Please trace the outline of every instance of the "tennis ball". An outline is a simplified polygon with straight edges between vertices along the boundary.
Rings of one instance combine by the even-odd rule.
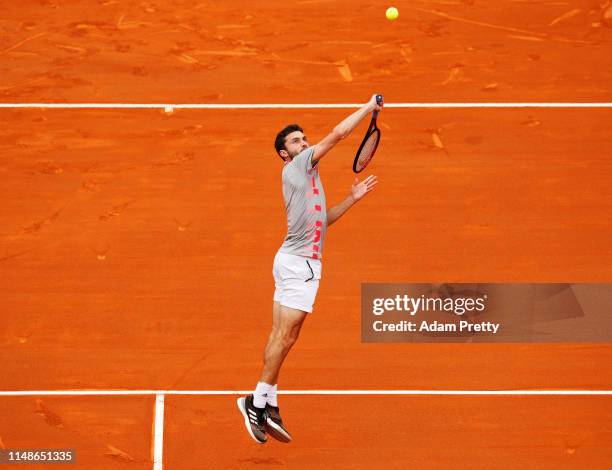
[[[397,8],[393,7],[389,7],[386,11],[386,18],[391,21],[396,20],[398,17],[399,16],[399,12]]]
[[[172,114],[173,112],[174,111],[172,106],[168,105],[166,105],[164,109],[164,112],[167,114]]]

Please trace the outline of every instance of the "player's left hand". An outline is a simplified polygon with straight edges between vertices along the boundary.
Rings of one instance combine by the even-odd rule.
[[[373,190],[374,187],[377,183],[377,176],[371,175],[360,182],[358,180],[356,177],[351,188],[351,194],[355,202],[359,201],[362,198],[368,193]]]

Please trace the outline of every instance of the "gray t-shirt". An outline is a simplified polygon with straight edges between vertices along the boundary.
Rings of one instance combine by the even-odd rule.
[[[318,165],[312,166],[311,158],[314,152],[314,147],[309,147],[293,158],[291,162],[286,163],[282,171],[282,189],[287,215],[287,235],[279,251],[283,253],[287,253],[314,259],[322,259],[322,248],[327,225],[326,200],[318,169]]]

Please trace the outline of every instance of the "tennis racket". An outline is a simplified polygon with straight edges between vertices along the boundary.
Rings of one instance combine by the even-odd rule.
[[[377,127],[376,122],[379,111],[374,111],[372,114],[371,122],[364,138],[356,154],[353,165],[353,170],[355,173],[359,173],[364,170],[372,159],[375,153],[379,143],[381,135],[380,129]],[[379,106],[383,105],[383,95],[376,95],[376,101]]]

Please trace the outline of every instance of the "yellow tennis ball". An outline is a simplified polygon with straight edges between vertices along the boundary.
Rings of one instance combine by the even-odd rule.
[[[399,12],[397,8],[393,7],[389,7],[386,11],[386,18],[391,21],[396,20],[398,17],[399,16]]]

